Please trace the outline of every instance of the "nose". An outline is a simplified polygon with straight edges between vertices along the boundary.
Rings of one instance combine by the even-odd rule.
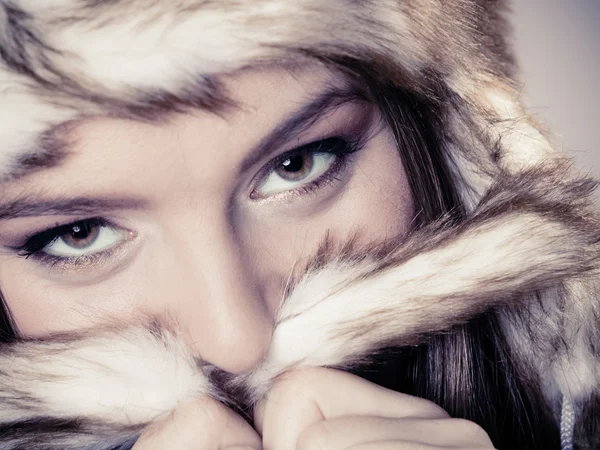
[[[274,319],[263,294],[260,281],[256,279],[250,262],[228,226],[220,226],[216,223],[191,238],[181,242],[178,248],[177,266],[179,273],[175,303],[169,302],[169,316],[174,318],[197,355],[205,361],[229,372],[238,373],[250,370],[258,364],[266,352],[271,338]]]

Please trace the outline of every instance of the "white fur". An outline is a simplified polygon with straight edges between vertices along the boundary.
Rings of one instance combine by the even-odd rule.
[[[4,173],[9,172],[14,161],[25,154],[40,151],[38,137],[50,127],[69,120],[75,117],[76,112],[68,108],[55,106],[41,101],[39,97],[29,90],[24,83],[23,77],[2,70],[0,65],[0,125],[0,178],[1,182]]]
[[[497,118],[497,122],[489,128],[489,132],[494,140],[500,142],[503,150],[502,160],[503,166],[515,173],[525,169],[533,167],[556,156],[560,156],[538,129],[532,125],[531,119],[521,106],[516,92],[490,89],[482,94],[491,106]]]
[[[466,300],[475,292],[483,299],[497,294],[498,286],[494,278],[500,274],[506,279],[512,279],[513,288],[507,280],[501,288],[507,292],[537,275],[543,266],[545,271],[554,266],[558,269],[564,263],[556,253],[555,242],[568,239],[571,232],[559,224],[533,214],[516,214],[503,219],[502,227],[486,223],[472,228],[462,236],[435,250],[421,253],[397,267],[393,267],[363,279],[362,275],[372,270],[376,263],[362,262],[358,265],[334,264],[303,279],[284,303],[279,314],[270,349],[264,362],[252,375],[249,384],[261,394],[268,389],[273,379],[291,368],[301,366],[342,366],[358,355],[367,355],[373,349],[389,341],[402,342],[402,338],[414,336],[466,318],[476,305],[455,298],[463,296]],[[351,339],[344,333],[349,330],[362,330],[361,326],[370,328],[362,337]],[[386,320],[377,320],[376,314],[386,315]],[[479,300],[488,307],[492,300]]]
[[[590,353],[590,329],[597,329],[598,323],[594,321],[597,316],[597,305],[595,301],[596,292],[588,287],[594,282],[583,283],[575,281],[571,281],[565,284],[571,301],[565,306],[565,312],[562,316],[562,327],[565,340],[568,344],[563,349],[553,368],[553,377],[561,394],[566,395],[573,401],[587,398],[600,388],[600,361]]]
[[[173,410],[180,401],[187,401],[201,395],[210,393],[209,384],[198,368],[184,344],[167,334],[159,338],[140,328],[86,339],[78,345],[68,345],[66,350],[57,344],[39,348],[35,356],[22,347],[22,353],[9,359],[11,372],[21,375],[10,382],[17,382],[15,389],[36,399],[39,414],[66,418],[83,416],[102,421],[126,425],[150,422]],[[23,411],[6,405],[0,411],[0,420],[17,420],[33,415],[32,411]]]
[[[351,41],[350,45],[368,45],[385,49],[385,40],[377,40],[383,30],[389,32],[391,25],[395,33],[401,33],[404,27],[402,15],[387,1],[380,2],[370,13],[377,19],[388,25],[380,31],[364,27],[359,20],[365,9],[351,7],[342,0],[331,0],[327,2],[304,0],[293,2],[282,0],[260,0],[244,4],[239,2],[206,5],[195,11],[179,12],[176,4],[158,3],[142,10],[140,3],[114,8],[106,7],[95,17],[84,11],[79,2],[71,0],[53,1],[19,0],[18,4],[33,15],[34,21],[48,45],[61,51],[62,56],[56,56],[60,68],[77,79],[98,83],[105,89],[119,92],[134,87],[169,90],[193,83],[194,78],[232,71],[260,60],[284,56],[275,46],[290,47],[339,44],[348,38],[350,31],[362,34],[366,42]],[[410,66],[418,66],[421,54],[410,47],[401,51],[403,60]],[[179,6],[198,7],[199,1],[179,1]],[[65,17],[75,17],[73,21],[56,25],[53,21]]]

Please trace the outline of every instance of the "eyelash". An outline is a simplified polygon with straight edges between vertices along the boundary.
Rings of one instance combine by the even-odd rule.
[[[20,255],[27,258],[37,253],[47,246],[55,242],[62,235],[66,233],[73,227],[83,222],[89,226],[111,226],[104,218],[90,218],[69,223],[64,225],[60,225],[46,230],[36,234],[27,239],[25,243],[19,247]]]
[[[308,153],[326,153],[334,155],[336,158],[331,167],[316,179],[308,183],[300,185],[296,188],[280,193],[274,194],[273,197],[277,197],[281,195],[300,195],[313,193],[325,185],[339,180],[335,177],[347,166],[349,156],[361,150],[363,146],[363,142],[359,139],[350,139],[335,136],[327,138],[304,145],[287,152],[277,157],[264,168],[259,174],[258,178],[262,180],[286,160]],[[254,200],[260,198],[257,194],[256,188],[250,195]]]
[[[299,156],[308,152],[313,153],[326,153],[333,154],[336,158],[331,167],[316,179],[284,193],[286,194],[299,195],[309,194],[315,192],[326,184],[333,183],[338,180],[337,176],[347,165],[349,156],[361,149],[363,145],[360,139],[351,139],[339,137],[330,137],[319,141],[315,141],[294,149],[279,156],[267,165],[259,174],[260,179],[271,173],[275,168],[287,159]],[[21,245],[14,249],[20,257],[28,258],[35,258],[38,262],[51,267],[61,264],[76,267],[85,264],[92,264],[97,263],[110,256],[114,248],[87,255],[68,257],[52,255],[43,252],[44,248],[54,243],[64,234],[68,232],[77,224],[83,224],[94,227],[106,227],[119,228],[100,216],[88,219],[84,219],[47,229],[30,237]],[[274,194],[278,196],[282,194]]]
[[[114,250],[113,248],[103,251],[91,254],[71,257],[63,257],[44,253],[42,250],[55,242],[64,234],[78,224],[85,224],[91,227],[103,227],[118,228],[107,220],[99,217],[80,220],[51,228],[36,234],[30,237],[21,245],[15,249],[18,255],[27,259],[34,258],[40,263],[52,267],[60,264],[76,266],[80,266],[86,263],[92,263],[97,262],[109,256]]]

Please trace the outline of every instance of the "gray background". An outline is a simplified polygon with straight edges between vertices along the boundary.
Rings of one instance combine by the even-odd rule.
[[[554,143],[577,157],[581,167],[600,176],[600,150],[597,143],[600,137],[600,0],[513,0],[514,43],[521,70],[525,102],[540,121],[552,131]]]

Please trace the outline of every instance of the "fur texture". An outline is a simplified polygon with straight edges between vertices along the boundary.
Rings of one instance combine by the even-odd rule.
[[[600,357],[599,307],[600,227],[590,197],[596,183],[577,174],[563,156],[554,151],[541,130],[521,107],[506,42],[505,3],[499,0],[360,0],[219,0],[0,0],[0,181],[17,177],[39,164],[50,164],[60,158],[60,145],[53,132],[92,115],[107,115],[153,121],[165,114],[194,107],[216,109],[228,101],[219,84],[219,75],[255,65],[316,60],[339,67],[356,61],[376,69],[382,81],[400,86],[437,114],[439,139],[449,151],[447,162],[467,213],[463,221],[444,219],[388,243],[358,248],[351,243],[326,243],[307,268],[296,275],[281,306],[269,352],[254,372],[230,377],[192,357],[174,332],[163,326],[64,337],[56,340],[21,342],[0,347],[0,449],[127,449],[148,424],[169,413],[179,403],[207,394],[242,410],[253,407],[280,374],[303,364],[353,369],[386,347],[419,344],[432,334],[496,309],[522,375],[543,391],[543,403],[558,421],[562,399],[569,398],[576,410],[576,443],[581,448],[597,448]]]

